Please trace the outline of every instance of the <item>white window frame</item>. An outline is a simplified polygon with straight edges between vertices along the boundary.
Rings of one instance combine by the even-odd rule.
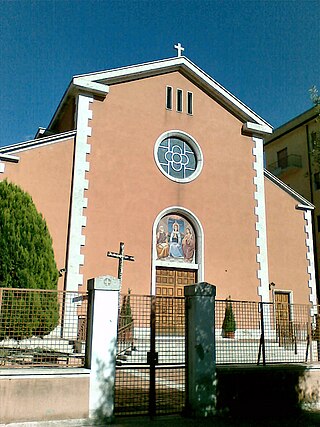
[[[182,183],[188,183],[196,179],[200,174],[202,170],[203,166],[203,154],[199,144],[192,136],[183,131],[179,130],[172,130],[162,133],[158,138],[154,146],[154,159],[161,173],[171,180],[175,182]],[[188,143],[194,151],[196,159],[197,164],[196,169],[192,175],[184,179],[173,177],[170,175],[162,168],[158,159],[158,148],[160,144],[163,140],[167,138],[171,138],[172,137],[176,137],[181,139]]]

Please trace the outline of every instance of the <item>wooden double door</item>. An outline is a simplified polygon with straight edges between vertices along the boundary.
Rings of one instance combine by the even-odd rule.
[[[156,322],[158,330],[168,332],[172,331],[173,333],[183,329],[185,321],[184,310],[184,286],[196,283],[197,279],[197,270],[166,268],[158,267],[156,270]]]

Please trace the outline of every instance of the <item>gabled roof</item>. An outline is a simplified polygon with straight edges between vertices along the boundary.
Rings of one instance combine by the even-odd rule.
[[[297,208],[303,209],[312,210],[314,209],[314,205],[297,192],[274,175],[269,171],[265,169],[264,170],[264,176],[284,191],[292,197],[298,202]]]
[[[253,130],[258,133],[272,133],[272,126],[259,116],[230,92],[202,70],[186,57],[182,56],[172,58],[114,69],[92,73],[74,76],[55,114],[48,127],[48,129],[52,128],[64,104],[70,96],[73,96],[77,90],[84,90],[90,93],[102,96],[106,96],[108,92],[108,85],[135,80],[177,71],[181,73],[196,84],[210,96],[216,100],[237,117],[244,123],[249,122],[255,126],[249,126],[244,130],[249,132]]]

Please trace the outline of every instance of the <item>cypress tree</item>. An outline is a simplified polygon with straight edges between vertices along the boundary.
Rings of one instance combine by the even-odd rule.
[[[2,290],[2,300],[0,310],[0,339],[6,338],[21,339],[33,336],[43,336],[47,334],[57,326],[59,319],[59,309],[57,292],[48,293],[19,291],[19,289],[57,290],[58,272],[54,257],[51,238],[45,221],[42,216],[37,210],[30,195],[23,191],[20,187],[5,180],[0,183],[0,288],[13,288],[17,291]]]

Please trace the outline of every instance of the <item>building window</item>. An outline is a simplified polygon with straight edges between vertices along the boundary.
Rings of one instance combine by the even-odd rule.
[[[320,173],[318,172],[314,174],[314,182],[315,188],[316,190],[320,189]]]
[[[166,88],[166,108],[170,110],[172,110],[172,87],[168,86]]]
[[[177,112],[182,112],[183,110],[183,91],[181,89],[177,89]]]
[[[195,179],[200,173],[202,168],[203,160],[201,149],[195,140],[189,135],[181,131],[169,131],[171,132],[166,132],[159,137],[155,145],[154,152],[155,161],[161,172],[170,179],[177,182],[189,182]]]
[[[279,168],[284,169],[288,167],[288,157],[287,148],[285,148],[277,152],[277,156],[278,166]]]
[[[191,92],[187,92],[187,113],[191,115],[193,114],[193,93]]]

